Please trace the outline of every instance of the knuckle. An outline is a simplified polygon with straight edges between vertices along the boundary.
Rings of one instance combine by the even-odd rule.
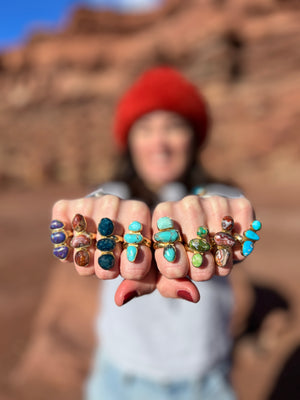
[[[59,214],[63,213],[67,210],[68,206],[68,201],[66,200],[59,200],[53,205],[52,212],[53,210],[53,214]]]
[[[158,217],[161,216],[163,216],[163,214],[170,213],[172,210],[174,206],[174,202],[169,201],[167,202],[163,202],[158,204],[155,208],[153,214],[154,215]]]
[[[247,214],[252,214],[253,210],[251,202],[246,198],[239,198],[241,199],[236,199],[233,206],[236,211],[240,213]]]
[[[199,209],[199,197],[194,195],[190,195],[185,197],[181,200],[178,203],[179,207],[180,207],[187,212],[192,211],[196,209]]]
[[[99,202],[102,208],[106,209],[109,208],[115,209],[119,208],[120,202],[121,201],[119,197],[113,195],[107,194],[109,195],[105,195],[99,199]]]

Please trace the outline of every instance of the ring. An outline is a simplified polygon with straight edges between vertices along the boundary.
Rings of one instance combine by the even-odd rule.
[[[100,267],[106,270],[110,270],[114,266],[115,260],[114,256],[113,251],[116,245],[116,243],[123,242],[123,238],[118,235],[112,235],[114,228],[114,223],[108,218],[102,218],[98,225],[98,231],[102,237],[98,240],[96,245],[98,249],[102,252],[101,256],[98,259],[98,263]]]
[[[148,239],[144,237],[141,233],[143,227],[141,223],[137,221],[133,221],[128,227],[129,231],[129,233],[125,234],[124,237],[124,243],[123,247],[126,249],[126,253],[128,261],[133,262],[134,262],[137,256],[138,249],[139,245],[144,245],[148,247],[151,247],[151,240]]]
[[[70,248],[69,245],[69,238],[73,236],[72,232],[70,231],[65,230],[65,224],[62,222],[58,220],[52,220],[50,226],[51,234],[50,238],[53,245],[54,245],[53,254],[53,255],[61,260],[65,260],[68,256]]]
[[[254,243],[260,239],[260,238],[256,232],[260,230],[262,227],[262,223],[258,220],[254,220],[251,225],[249,229],[244,232],[242,236],[237,234],[235,236],[236,240],[240,243],[241,247],[241,251],[242,255],[246,257],[250,255],[252,252],[254,248]]]
[[[225,267],[232,252],[232,248],[236,242],[236,238],[231,235],[234,224],[234,219],[230,216],[225,216],[222,220],[221,225],[223,230],[213,235],[212,240],[214,247],[214,256],[216,264],[221,267]]]
[[[87,249],[91,246],[94,240],[96,235],[94,233],[90,233],[86,232],[87,225],[86,220],[84,216],[80,214],[76,214],[73,218],[71,224],[74,231],[74,235],[70,243],[70,246],[75,249],[74,260],[75,258],[75,263],[79,266],[84,267],[88,265],[90,260],[89,253]]]
[[[210,251],[211,247],[210,243],[204,238],[209,235],[208,234],[208,228],[204,227],[205,226],[200,226],[197,231],[197,234],[198,238],[191,239],[188,244],[185,244],[184,246],[186,250],[194,253],[192,257],[192,265],[197,268],[198,268],[202,265],[203,261],[203,257],[204,253]]]
[[[157,223],[157,227],[159,231],[154,236],[155,241],[154,242],[153,249],[164,248],[163,255],[166,260],[170,262],[174,262],[176,257],[176,249],[174,243],[182,241],[180,233],[178,230],[174,229],[174,224],[170,217],[163,217],[158,219]]]

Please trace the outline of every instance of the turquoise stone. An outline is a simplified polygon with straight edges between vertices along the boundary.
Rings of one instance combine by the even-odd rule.
[[[174,224],[172,220],[168,217],[163,217],[159,219],[158,218],[157,225],[158,229],[161,230],[169,229],[174,227]]]
[[[250,239],[254,241],[258,241],[260,239],[258,235],[252,230],[248,230],[244,233],[245,237],[248,237],[246,238]]]
[[[111,269],[114,265],[115,261],[114,256],[111,254],[102,254],[98,259],[98,263],[100,267],[106,270],[107,270]]]
[[[116,243],[115,240],[111,239],[101,239],[97,242],[97,246],[98,250],[103,251],[112,251],[115,247]]]
[[[206,237],[204,236],[208,235],[208,229],[206,227],[202,226],[200,226],[197,231],[197,235],[201,237]]]
[[[176,250],[174,246],[172,245],[168,245],[164,248],[163,255],[166,260],[170,262],[174,262],[176,257]]]
[[[98,226],[98,229],[99,233],[103,236],[108,236],[112,234],[114,229],[114,225],[112,221],[108,218],[102,218]]]
[[[155,240],[159,242],[166,243],[172,243],[179,239],[179,235],[177,230],[173,229],[165,231],[163,231],[159,232],[154,235]]]
[[[136,232],[140,232],[142,229],[142,225],[141,223],[137,221],[133,221],[129,226],[128,229],[131,231]]]
[[[252,241],[248,240],[244,242],[242,246],[242,252],[243,256],[247,256],[251,254],[254,248],[254,243]]]
[[[127,257],[128,261],[133,262],[135,261],[137,254],[138,248],[132,245],[127,247]]]
[[[252,223],[252,228],[256,231],[260,230],[262,227],[262,225],[260,221],[258,220],[254,220]]]
[[[204,240],[196,239],[191,239],[189,243],[189,247],[193,250],[197,251],[198,252],[205,252],[210,250],[210,244]]]
[[[143,238],[143,236],[139,233],[134,234],[132,233],[128,233],[124,235],[124,238],[125,242],[130,243],[135,243],[137,244],[142,242]]]

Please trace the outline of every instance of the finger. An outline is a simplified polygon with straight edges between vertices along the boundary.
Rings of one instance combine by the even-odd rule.
[[[219,196],[212,196],[207,198],[201,198],[200,201],[206,215],[207,223],[210,233],[213,234],[222,231],[222,219],[226,216],[230,215],[231,210],[229,204],[229,199]],[[232,271],[233,261],[231,253],[228,259],[226,265],[220,266],[215,263],[215,274],[221,276],[226,276]],[[230,253],[233,251],[229,248]]]
[[[93,216],[98,228],[96,240],[104,239],[99,232],[99,224],[102,220],[102,226],[104,229],[103,219],[108,218],[113,224],[112,231],[107,231],[110,236],[110,234],[122,236],[123,234],[123,226],[118,221],[118,217],[121,200],[117,197],[112,195],[106,195],[98,199],[96,203]],[[121,243],[114,243],[113,239],[109,239],[109,242],[116,246],[112,249],[111,254],[98,250],[97,246],[94,255],[94,260],[95,272],[98,278],[103,280],[116,278],[119,274],[120,270],[120,265]],[[110,228],[108,219],[106,221],[105,228],[109,229]],[[99,261],[100,256],[101,258],[102,267],[100,266]]]
[[[162,296],[170,298],[180,298],[192,302],[197,303],[200,299],[200,295],[198,290],[196,286],[187,278],[173,279],[169,279],[162,275],[159,276],[157,283],[157,288]]]
[[[142,229],[140,233],[147,239],[151,240],[151,217],[149,208],[145,203],[138,201],[123,201],[119,213],[119,220],[125,228],[125,234],[129,233],[129,226],[135,221],[137,226],[140,224]],[[147,275],[151,267],[152,255],[150,248],[145,245],[138,245],[137,250],[137,254],[135,260],[132,262],[128,260],[130,248],[127,255],[127,249],[122,250],[120,265],[120,273],[124,279],[140,280]],[[136,234],[129,234],[128,240],[139,235],[137,227],[132,226],[136,229]],[[136,249],[135,246],[130,246],[133,251]]]
[[[143,280],[132,280],[124,279],[119,286],[116,291],[115,296],[115,302],[117,306],[121,306],[127,303],[134,298],[144,295],[152,293],[156,288],[157,270],[153,265],[147,275]]]
[[[175,259],[173,262],[168,261],[164,256],[164,248],[159,248],[155,250],[155,258],[158,268],[162,275],[170,279],[173,279],[185,277],[189,271],[189,262],[183,244],[177,241],[174,245],[176,250],[176,254]],[[166,202],[158,205],[154,211],[152,219],[152,227],[154,234],[159,232],[157,225],[157,221],[161,218],[167,216],[173,221],[175,230],[176,228],[179,232],[179,226],[176,220],[174,206],[174,202]]]
[[[190,240],[195,239],[200,240],[197,237],[197,231],[200,226],[208,226],[207,216],[205,211],[198,196],[188,196],[176,203],[175,210],[175,214],[177,219],[180,223],[185,243],[189,244]],[[203,260],[200,267],[194,267],[192,260],[194,253],[187,250],[187,255],[189,262],[189,275],[193,281],[204,281],[210,279],[215,272],[215,263],[213,255],[209,252],[203,252]]]

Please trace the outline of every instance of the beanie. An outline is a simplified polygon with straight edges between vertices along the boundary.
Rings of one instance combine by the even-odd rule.
[[[170,67],[164,66],[150,69],[145,72],[131,87],[123,96],[118,103],[115,115],[113,131],[115,140],[119,148],[124,150],[127,146],[128,135],[131,127],[137,119],[147,113],[157,110],[171,111],[177,113],[187,120],[194,129],[197,142],[199,146],[203,143],[207,133],[209,122],[208,111],[204,100],[201,94],[193,84],[187,80],[176,70]]]

